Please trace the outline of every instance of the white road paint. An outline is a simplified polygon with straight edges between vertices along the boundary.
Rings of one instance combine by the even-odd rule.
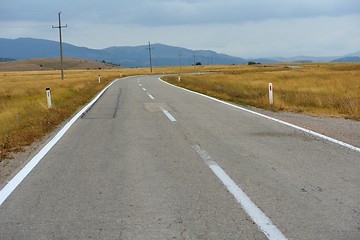
[[[139,83],[139,86],[142,87],[142,84]]]
[[[168,117],[170,121],[175,122],[176,120],[168,111],[161,107],[162,108],[160,108],[163,113]]]
[[[217,102],[230,106],[249,113],[271,120],[285,125],[296,129],[307,133],[312,135],[326,140],[337,144],[355,151],[360,152],[360,148],[354,146],[344,142],[338,140],[327,136],[316,132],[296,125],[274,118],[265,115],[236,105],[231,103],[226,102],[210,96],[196,92],[177,86],[176,86],[164,81],[160,78],[159,79],[160,81],[171,86],[197,95],[202,96]]]
[[[142,87],[143,91],[147,91],[145,90],[147,89],[143,88]]]
[[[83,114],[96,102],[109,87],[120,79],[116,79],[108,85],[89,103],[74,116],[55,136],[55,137],[48,142],[29,162],[6,186],[0,191],[0,206],[24,179],[40,161],[51,149],[61,138],[74,123]]]
[[[227,189],[234,197],[244,210],[252,219],[261,231],[271,240],[283,240],[287,239],[282,233],[272,222],[252,201],[241,188],[239,188],[236,184],[216,162],[211,159],[207,152],[202,149],[199,145],[193,145],[192,147],[203,160],[209,167],[212,171],[220,180],[224,184]]]
[[[152,100],[156,99],[149,93],[147,93],[148,97]]]

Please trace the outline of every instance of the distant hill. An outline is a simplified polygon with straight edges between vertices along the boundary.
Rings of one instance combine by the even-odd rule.
[[[333,56],[325,57],[307,56],[297,56],[295,57],[291,57],[285,58],[281,57],[275,58],[273,59],[276,60],[280,62],[329,62],[334,60],[340,57]]]
[[[300,56],[287,58],[279,57],[270,58],[246,59],[231,56],[214,52],[210,50],[193,50],[161,44],[152,44],[152,60],[154,66],[164,66],[179,65],[180,59],[179,57],[181,53],[181,65],[191,65],[195,62],[200,62],[203,64],[236,64],[245,63],[252,61],[261,63],[284,62],[329,62],[333,61],[342,62],[346,61],[359,62],[360,51],[355,53],[342,56],[325,57],[307,56]],[[80,47],[65,43],[63,43],[63,55],[69,57],[111,62],[126,67],[142,67],[149,66],[148,45],[136,46],[118,46],[97,50],[84,47]],[[0,38],[0,58],[7,59],[17,59],[19,60],[31,58],[54,58],[59,56],[59,43],[55,41],[29,38],[8,39]]]
[[[8,58],[4,58],[0,57],[0,62],[5,62],[14,61],[15,59]]]
[[[313,56],[305,56],[287,57],[289,58],[281,57],[274,57],[270,59],[253,59],[253,61],[258,62],[264,63],[269,62],[360,62],[360,59],[356,58],[357,57],[360,57],[360,52],[356,52],[354,53],[348,54],[344,56],[327,56],[323,57]],[[347,58],[349,57],[355,57],[355,58]]]
[[[360,51],[358,52],[357,52],[345,55],[350,57],[352,57],[350,56],[355,57],[360,57]]]
[[[346,56],[348,57],[344,57],[333,60],[332,62],[360,62],[360,57],[358,56]]]
[[[149,57],[147,49],[147,45],[131,47],[114,47],[98,50],[82,47],[78,47],[67,43],[63,43],[63,56],[110,62],[126,67],[141,67],[149,65]],[[195,61],[204,64],[235,64],[248,62],[244,59],[230,56],[223,54],[219,54],[213,51],[205,50],[192,50],[160,44],[152,44],[152,58],[154,66],[160,66],[179,65],[179,54],[181,51],[181,61],[183,65],[190,65],[194,63],[194,55]],[[44,58],[53,58],[59,56],[59,43],[55,41],[28,38],[8,39],[0,38],[0,57],[13,59]]]
[[[20,60],[14,61],[4,62],[0,62],[0,71],[29,71],[52,70],[56,70],[60,69],[60,58],[33,58],[31,59]],[[67,57],[63,59],[63,65],[64,69],[69,70],[74,69],[104,69],[117,68],[119,67],[108,63],[98,62],[90,60],[74,58],[67,58]]]

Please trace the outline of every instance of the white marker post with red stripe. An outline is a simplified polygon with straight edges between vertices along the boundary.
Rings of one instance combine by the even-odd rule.
[[[272,83],[269,83],[269,101],[270,105],[273,105],[273,88]]]
[[[46,89],[47,102],[48,104],[48,109],[51,109],[52,108],[51,97],[50,89],[48,86]]]

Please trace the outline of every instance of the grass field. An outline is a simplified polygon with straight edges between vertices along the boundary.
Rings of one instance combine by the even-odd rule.
[[[213,70],[219,74],[193,75],[183,75],[180,82],[177,81],[177,77],[166,77],[165,80],[177,85],[181,86],[225,100],[237,103],[244,104],[266,109],[300,112],[308,114],[348,118],[356,120],[360,120],[360,63],[323,63],[321,64],[309,63],[307,64],[296,64],[304,68],[299,68],[293,69],[284,64],[262,65],[255,65],[249,66],[245,65],[235,66],[219,66]],[[268,85],[271,81],[273,83],[274,95],[274,102],[273,106],[269,106]]]
[[[34,71],[53,70],[60,69],[60,63],[59,58],[37,58],[35,59],[27,59],[14,61],[4,62],[0,62],[0,71]],[[90,60],[75,58],[64,57],[63,62],[64,69],[69,70],[90,70],[105,69],[109,69],[120,68],[114,65]]]
[[[57,125],[73,114],[79,107],[87,102],[101,89],[111,80],[119,76],[118,72],[108,71],[101,71],[102,79],[101,85],[97,81],[98,71],[66,71],[65,80],[61,81],[59,77],[59,71],[34,71],[32,72],[4,72],[0,73],[0,152],[1,158],[7,157],[9,152],[20,151],[23,147],[28,145],[40,138],[52,130]],[[49,110],[47,106],[45,91],[46,87],[50,87],[51,91],[53,108]]]

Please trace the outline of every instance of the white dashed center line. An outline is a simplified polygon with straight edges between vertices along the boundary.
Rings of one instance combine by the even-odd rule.
[[[163,113],[168,117],[170,121],[175,122],[176,120],[168,111],[163,108],[160,108]]]
[[[147,93],[148,97],[152,100],[156,99],[149,93]]]

